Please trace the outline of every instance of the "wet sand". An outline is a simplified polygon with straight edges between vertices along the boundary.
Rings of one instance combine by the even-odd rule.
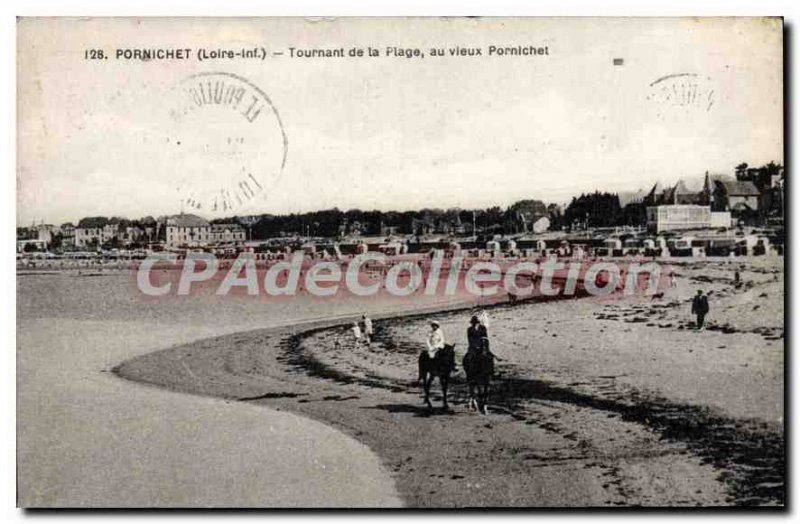
[[[325,422],[367,444],[393,473],[399,493],[408,507],[682,505],[777,505],[784,501],[783,384],[783,261],[774,257],[749,260],[742,287],[733,287],[733,267],[726,261],[675,261],[679,284],[657,299],[634,297],[600,301],[585,299],[491,308],[493,350],[506,360],[499,365],[488,416],[477,415],[466,410],[463,374],[455,378],[453,413],[424,409],[415,382],[417,356],[430,316],[440,319],[447,336],[462,348],[469,310],[390,318],[376,321],[376,341],[370,349],[348,347],[344,320],[323,321],[314,326],[260,330],[214,338],[135,358],[114,369],[120,376],[180,391],[287,410]],[[687,301],[698,286],[713,291],[707,330],[693,331]]]
[[[171,392],[118,379],[111,371],[119,362],[149,352],[212,337],[317,316],[326,312],[320,307],[280,308],[254,303],[148,305],[131,299],[127,272],[87,276],[62,273],[18,276],[17,371],[18,375],[18,505],[25,507],[381,507],[402,505],[389,471],[366,445],[325,424],[281,410]]]

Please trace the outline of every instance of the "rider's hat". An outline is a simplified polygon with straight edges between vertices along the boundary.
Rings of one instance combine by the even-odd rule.
[[[437,321],[433,320],[429,323],[433,326],[439,327],[440,325],[441,324]]]
[[[472,325],[480,323],[480,322],[477,316],[472,316],[470,320],[470,324],[472,324]]]

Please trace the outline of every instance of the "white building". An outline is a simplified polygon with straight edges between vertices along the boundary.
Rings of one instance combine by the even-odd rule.
[[[75,226],[71,223],[67,222],[60,226],[60,233],[62,237],[61,242],[62,246],[75,246]]]
[[[95,245],[101,245],[112,240],[117,235],[117,224],[110,224],[107,218],[99,217],[91,217],[80,220],[77,227],[75,227],[75,247],[83,247]]]
[[[208,244],[211,240],[211,226],[208,221],[196,215],[190,214],[179,214],[167,218],[165,228],[167,245],[173,246],[188,245],[203,245]]]
[[[42,224],[35,226],[36,236],[37,240],[43,243],[48,246],[52,244],[54,234],[58,233],[59,229],[55,226],[47,224]]]
[[[695,229],[703,229],[725,227],[730,227],[731,221],[730,212],[712,212],[710,206],[704,205],[661,205],[647,207],[647,226],[649,231],[657,233],[668,231]]]
[[[244,242],[246,239],[246,231],[241,225],[234,223],[225,223],[221,224],[212,224],[210,230],[210,242],[219,243]]]

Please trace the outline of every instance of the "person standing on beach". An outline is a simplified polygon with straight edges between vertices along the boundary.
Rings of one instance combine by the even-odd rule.
[[[372,320],[365,314],[362,315],[362,320],[364,327],[364,338],[367,345],[370,345],[373,335],[373,327]]]
[[[696,315],[696,328],[699,330],[703,330],[705,317],[709,311],[709,305],[707,296],[703,294],[703,290],[698,290],[696,295],[692,300],[692,313]]]
[[[354,322],[351,328],[355,341],[355,346],[358,347],[360,343],[362,335],[361,328],[360,328],[358,323]]]

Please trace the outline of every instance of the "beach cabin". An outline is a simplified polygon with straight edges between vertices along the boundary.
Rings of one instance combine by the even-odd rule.
[[[608,238],[603,240],[601,246],[597,248],[595,252],[597,256],[622,256],[623,252],[621,239],[615,238]]]
[[[738,249],[740,254],[745,256],[750,255],[754,255],[756,246],[757,246],[759,237],[755,235],[746,235],[738,237],[737,242]]]
[[[692,236],[685,236],[673,240],[670,254],[677,257],[692,257],[705,256],[706,252],[705,253],[704,241],[699,240]]]
[[[660,257],[665,256],[669,256],[670,252],[668,246],[667,240],[663,237],[657,237],[654,239],[648,239],[648,241],[653,243],[652,247],[645,247],[645,255],[651,257],[655,256]]]
[[[692,237],[682,237],[673,239],[669,242],[670,248],[670,252],[671,256],[691,256],[691,243],[694,238]]]
[[[769,239],[765,236],[758,236],[756,242],[755,246],[753,248],[753,255],[759,256],[768,254],[770,250],[770,244]]]
[[[630,237],[623,242],[623,246],[622,250],[624,255],[638,255],[644,253],[646,239],[644,240],[632,237]]]
[[[486,251],[491,255],[489,256],[494,256],[500,253],[501,249],[500,242],[493,240],[486,243]]]
[[[647,257],[655,257],[664,256],[664,248],[660,246],[658,241],[660,240],[663,242],[664,238],[659,238],[655,239],[651,238],[647,238],[642,240],[642,254]]]
[[[507,243],[507,247],[506,251],[509,255],[510,256],[515,257],[519,256],[520,252],[518,248],[517,242],[515,240],[509,239]]]
[[[456,242],[450,242],[447,247],[444,254],[448,257],[452,257],[461,256],[462,252],[462,248],[460,243]]]
[[[707,256],[714,256],[727,257],[738,254],[737,245],[737,241],[733,238],[723,237],[725,238],[716,238],[710,239],[706,249]]]
[[[571,247],[571,260],[583,260],[586,258],[587,250],[587,246],[583,244],[573,244]]]
[[[393,242],[395,243],[390,243],[377,246],[379,251],[380,252],[388,256],[396,256],[401,254],[402,250],[402,245],[399,243]]]

